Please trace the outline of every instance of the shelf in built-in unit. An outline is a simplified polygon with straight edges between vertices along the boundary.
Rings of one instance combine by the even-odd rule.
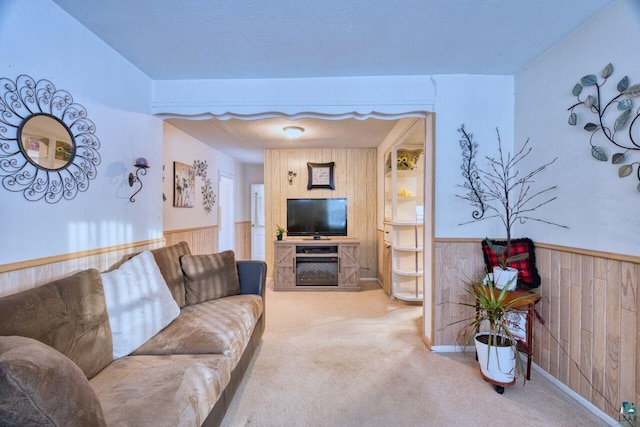
[[[393,273],[404,276],[422,276],[424,271],[420,270],[403,270],[393,269]]]
[[[385,221],[387,225],[398,226],[410,226],[412,227],[425,225],[422,223],[424,222],[407,221]]]
[[[415,252],[422,252],[424,248],[420,247],[411,247],[397,246],[393,246],[393,250],[394,249],[398,251]]]
[[[397,292],[399,293],[394,293],[394,297],[400,300],[408,302],[420,302],[424,300],[423,295],[422,293],[414,294],[416,293],[402,292]]]

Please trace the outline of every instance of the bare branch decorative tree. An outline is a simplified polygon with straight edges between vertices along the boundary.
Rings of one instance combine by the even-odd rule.
[[[528,220],[540,222],[564,228],[568,227],[538,217],[534,213],[537,209],[554,201],[557,197],[550,194],[558,186],[552,186],[536,191],[532,186],[535,182],[535,177],[556,161],[557,157],[525,174],[518,169],[533,149],[529,146],[529,138],[524,144],[521,149],[512,155],[503,151],[499,131],[496,127],[498,143],[498,157],[485,156],[489,166],[485,170],[477,167],[476,160],[478,144],[473,141],[473,134],[466,132],[463,124],[458,131],[463,135],[459,142],[462,150],[463,161],[461,167],[463,176],[465,180],[464,185],[458,185],[468,191],[464,194],[455,196],[467,201],[476,209],[472,214],[473,219],[460,225],[496,218],[500,220],[505,228],[507,244],[506,257],[510,256],[510,244],[512,237],[512,228],[517,223],[523,224]]]

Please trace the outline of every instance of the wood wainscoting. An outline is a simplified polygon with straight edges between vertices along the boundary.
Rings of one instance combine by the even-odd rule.
[[[187,242],[193,255],[215,253],[219,251],[218,238],[218,226],[207,226],[205,227],[200,227],[184,229],[165,231],[164,235],[167,245],[171,245],[183,241]],[[235,255],[236,259],[251,259],[251,230],[249,221],[235,222]]]
[[[94,267],[100,271],[104,271],[123,258],[126,254],[159,248],[165,245],[163,237],[156,239],[72,253],[8,264],[0,265],[0,297],[9,295],[36,287],[52,280],[58,279],[82,270]]]
[[[640,325],[638,285],[640,270],[640,258],[636,257],[536,243],[536,262],[543,284],[536,290],[543,297],[536,307],[545,323],[534,322],[534,363],[615,419],[622,401],[640,403]],[[435,319],[436,323],[434,345],[443,346],[456,345],[458,327],[449,325],[455,321],[473,316],[473,310],[456,304],[461,301],[470,302],[463,289],[464,281],[484,273],[484,263],[480,246],[481,239],[440,239],[436,240]]]
[[[251,259],[251,221],[244,221],[242,222],[236,222],[235,227],[235,248],[236,246],[235,255],[236,259]]]
[[[164,230],[164,236],[166,241],[166,245],[169,246],[184,241],[188,244],[192,254],[196,255],[203,254],[209,254],[218,252],[218,231],[217,226],[204,226],[206,227],[201,227],[173,230]]]

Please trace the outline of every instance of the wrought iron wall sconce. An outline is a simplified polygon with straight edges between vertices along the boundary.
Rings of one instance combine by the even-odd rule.
[[[293,183],[293,178],[297,177],[297,173],[292,171],[288,171],[288,181],[291,186]]]
[[[139,175],[143,176],[147,174],[147,170],[149,166],[146,158],[141,157],[137,158],[134,165],[136,169],[135,174],[132,171],[129,175],[129,186],[133,187],[135,183],[139,183],[139,187],[133,194],[130,198],[131,203],[135,202],[134,196],[136,196],[141,190],[143,185]]]

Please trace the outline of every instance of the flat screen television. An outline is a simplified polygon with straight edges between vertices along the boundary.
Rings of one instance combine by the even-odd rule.
[[[311,236],[318,238],[325,236],[347,236],[347,198],[302,198],[298,199],[287,199],[287,236]]]

